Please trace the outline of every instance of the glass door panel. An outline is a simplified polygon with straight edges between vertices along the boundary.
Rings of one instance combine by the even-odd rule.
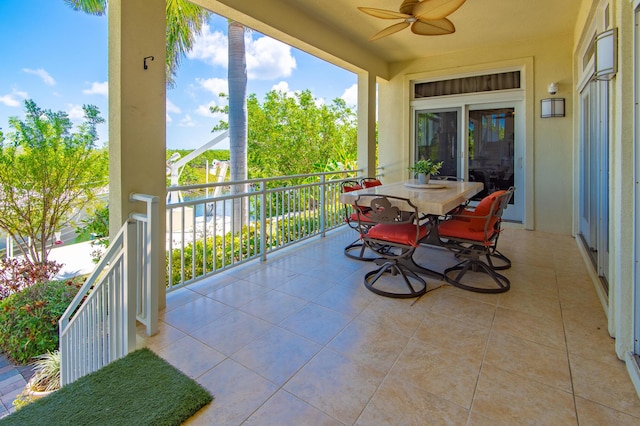
[[[458,145],[459,121],[459,110],[442,110],[438,111],[416,111],[416,132],[415,136],[416,144],[415,160],[428,159],[444,162],[439,175],[448,176],[462,177],[460,164],[458,153],[460,150]]]
[[[514,157],[514,120],[515,112],[514,108],[494,108],[490,109],[473,110],[469,111],[468,132],[468,148],[469,180],[483,182],[484,190],[476,195],[475,199],[481,199],[485,196],[498,190],[505,190],[514,185],[515,176]],[[513,198],[511,204],[515,203]]]
[[[586,248],[592,262],[600,278],[604,290],[608,293],[609,253],[609,217],[608,213],[609,203],[609,141],[608,104],[609,94],[607,82],[590,82],[582,91],[580,95],[580,168],[579,197],[579,234]]]

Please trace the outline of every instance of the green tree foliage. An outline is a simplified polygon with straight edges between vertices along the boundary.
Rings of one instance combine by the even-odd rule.
[[[105,121],[100,117],[98,108],[92,105],[84,106],[84,121],[75,129],[67,114],[39,108],[34,101],[28,99],[25,103],[26,115],[24,121],[14,117],[8,118],[11,129],[0,141],[0,228],[13,238],[34,265],[46,262],[54,232],[66,225],[73,212],[78,211],[95,199],[96,189],[106,185],[108,176],[108,159],[106,149],[96,149],[95,142],[97,138],[96,125]]]
[[[357,129],[355,125],[355,113],[348,108],[343,100],[337,99],[331,105],[319,104],[308,89],[291,97],[280,91],[270,91],[261,106],[255,96],[251,95],[248,100],[248,109],[250,118],[249,129],[249,168],[251,177],[281,176],[319,172],[324,171],[327,163],[340,157],[344,160],[357,157]]]
[[[341,169],[355,169],[357,161],[357,117],[355,111],[349,108],[342,99],[336,99],[329,105],[320,102],[314,98],[309,90],[297,93],[292,97],[281,91],[269,91],[261,105],[254,93],[247,99],[248,117],[248,166],[250,178],[303,174]],[[213,113],[228,113],[227,107],[211,107]],[[227,129],[227,122],[221,121],[214,131]]]

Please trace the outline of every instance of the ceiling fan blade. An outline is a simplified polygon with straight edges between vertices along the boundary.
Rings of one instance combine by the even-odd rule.
[[[374,41],[383,37],[393,34],[406,28],[410,25],[407,21],[399,23],[390,26],[386,28],[375,34],[369,38],[370,41]]]
[[[420,19],[431,20],[438,20],[446,17],[455,11],[464,4],[466,0],[425,0],[415,5],[412,14]]]
[[[399,9],[400,12],[403,13],[411,15],[413,12],[414,7],[421,1],[417,0],[404,0],[401,5]]]
[[[359,10],[367,14],[378,18],[387,19],[406,19],[411,17],[411,15],[406,14],[398,12],[381,9],[364,7],[358,7]]]
[[[445,18],[446,19],[432,20],[419,20],[413,23],[411,29],[412,32],[419,35],[427,35],[427,36],[451,34],[455,32],[455,27],[452,22]]]

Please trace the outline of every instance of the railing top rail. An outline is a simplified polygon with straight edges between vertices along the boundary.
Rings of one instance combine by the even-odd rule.
[[[346,170],[314,173],[310,174],[303,174],[275,177],[261,178],[237,181],[214,182],[214,183],[177,186],[169,187],[166,189],[167,193],[180,190],[184,191],[188,190],[209,188],[219,186],[238,185],[285,180],[305,178],[316,176],[323,176],[340,174],[355,173],[361,172],[363,169],[356,169],[352,170]]]
[[[175,203],[167,204],[167,209],[171,208],[172,209],[197,205],[210,202],[221,202],[227,200],[235,199],[251,195],[262,193],[263,191],[252,191],[244,193],[223,195],[221,196],[213,196],[194,199]],[[318,182],[295,185],[288,187],[268,188],[264,190],[266,194],[281,192],[284,190],[295,190],[307,187],[318,186],[332,182],[338,183],[342,181],[350,179],[349,177],[343,179],[333,180],[322,183],[323,182]],[[183,189],[187,187],[179,187]]]
[[[146,202],[149,203],[159,203],[160,199],[158,196],[151,195],[139,193],[133,193],[129,195],[131,200]]]
[[[87,280],[83,284],[72,301],[64,312],[59,321],[62,330],[69,321],[70,318],[77,309],[88,292],[96,283],[100,277],[103,270],[107,269],[109,264],[113,259],[114,255],[120,251],[119,245],[124,237],[126,226],[123,226],[112,241],[109,248]]]

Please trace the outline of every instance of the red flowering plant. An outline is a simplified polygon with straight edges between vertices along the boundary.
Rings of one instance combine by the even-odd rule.
[[[28,260],[23,258],[19,259],[13,258],[4,258],[0,260],[0,300],[4,299],[10,295],[16,293],[37,283],[42,282],[47,282],[56,275],[63,266],[55,261],[49,261],[35,265]]]

